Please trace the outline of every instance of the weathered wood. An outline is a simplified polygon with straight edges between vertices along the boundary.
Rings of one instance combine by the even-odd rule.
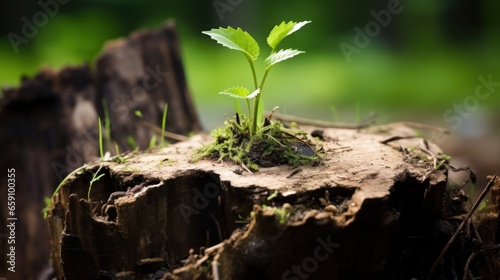
[[[169,24],[164,28],[152,31],[141,31],[133,33],[128,39],[121,39],[108,43],[97,62],[97,74],[100,91],[97,101],[104,99],[109,107],[113,134],[124,135],[134,135],[141,149],[146,149],[152,134],[150,129],[142,124],[140,119],[133,116],[136,109],[142,112],[144,120],[156,124],[161,124],[162,113],[165,105],[169,106],[167,117],[168,131],[180,134],[199,131],[201,127],[188,89],[181,59],[178,38],[173,25]],[[114,138],[121,146],[127,147],[127,137],[115,137]]]
[[[409,128],[398,126],[362,130],[324,129],[318,142],[325,150],[323,162],[317,167],[307,166],[292,170],[286,166],[261,169],[253,175],[230,163],[220,163],[203,160],[195,163],[189,162],[193,151],[207,141],[205,137],[197,136],[154,153],[134,155],[124,163],[98,162],[66,183],[56,198],[50,221],[54,240],[61,240],[62,260],[62,273],[71,279],[92,279],[105,272],[141,276],[139,265],[143,259],[158,258],[164,261],[172,273],[165,275],[165,279],[210,279],[216,272],[221,279],[337,279],[405,279],[425,277],[428,270],[458,223],[444,219],[450,216],[450,205],[455,204],[453,215],[465,214],[464,201],[445,195],[447,169],[437,167],[433,157],[439,156],[440,148],[417,137]],[[441,278],[464,265],[464,254],[470,254],[471,248],[465,248],[457,255],[445,257],[446,265],[439,274]],[[90,202],[86,199],[90,180],[101,164],[104,177],[92,186]],[[282,221],[278,213],[282,206],[292,213]],[[141,183],[140,191],[120,193]],[[380,143],[394,135],[403,136],[400,140]],[[107,203],[109,196],[122,195],[113,202]],[[279,195],[270,202],[267,198],[276,191]],[[90,269],[82,270],[82,258]],[[261,209],[263,204],[276,207]],[[304,127],[310,133],[314,128]],[[202,250],[215,245],[215,249]],[[149,273],[162,273],[153,269]]]
[[[64,68],[60,71],[43,69],[33,78],[23,78],[20,88],[4,89],[4,96],[0,101],[0,145],[4,147],[0,161],[1,169],[16,168],[16,212],[18,219],[16,247],[18,271],[8,274],[6,262],[0,262],[0,277],[11,279],[35,279],[44,268],[49,267],[50,237],[47,223],[43,219],[41,211],[44,206],[44,197],[50,197],[57,185],[69,172],[87,162],[96,160],[98,156],[97,117],[105,121],[105,117],[102,100],[106,100],[111,122],[111,139],[105,139],[106,150],[114,152],[113,141],[117,142],[121,151],[133,149],[127,141],[130,137],[142,149],[147,148],[153,132],[144,122],[160,127],[164,104],[169,104],[167,130],[184,135],[201,129],[187,88],[179,51],[178,40],[174,25],[170,23],[155,31],[146,30],[134,33],[130,38],[117,40],[107,45],[98,60],[95,72],[87,65]],[[3,226],[1,238],[1,251],[6,252],[7,244]],[[143,120],[139,120],[134,114],[135,109],[143,111]],[[6,207],[2,207],[0,214],[2,221],[6,220]],[[0,172],[0,181],[7,182],[7,172]],[[6,205],[7,195],[1,195],[1,205]],[[51,251],[54,256],[60,255],[59,251]],[[2,194],[6,185],[2,183]],[[54,245],[60,241],[52,239]],[[60,264],[54,263],[57,270]]]

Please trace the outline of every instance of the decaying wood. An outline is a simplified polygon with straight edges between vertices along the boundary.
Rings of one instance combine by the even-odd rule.
[[[107,46],[99,57],[95,72],[87,65],[66,67],[59,71],[43,69],[32,78],[23,78],[20,88],[4,89],[3,97],[0,101],[0,145],[4,147],[0,161],[0,167],[4,170],[16,168],[16,213],[18,218],[16,255],[19,268],[16,273],[9,274],[7,279],[36,279],[41,270],[50,266],[48,260],[51,247],[49,231],[40,211],[45,207],[44,197],[50,197],[57,185],[69,172],[87,162],[96,160],[98,156],[97,116],[105,122],[105,117],[102,100],[105,100],[111,122],[111,139],[105,139],[106,150],[115,151],[113,143],[115,139],[121,151],[134,149],[126,140],[132,138],[141,149],[147,148],[154,131],[144,125],[144,121],[160,127],[164,104],[169,104],[167,130],[174,133],[185,135],[194,131],[199,131],[200,127],[186,84],[174,24],[169,24],[157,30],[136,32],[129,38],[115,41]],[[6,262],[0,262],[0,277],[7,276]],[[1,236],[1,252],[6,252],[7,241]],[[5,222],[7,207],[1,207],[0,218]],[[135,109],[143,111],[143,120],[139,120],[134,114]],[[0,181],[7,182],[7,172],[0,172]],[[7,195],[1,195],[1,206],[6,205]],[[56,257],[60,254],[56,251],[51,251]],[[52,239],[54,245],[60,240]]]
[[[441,153],[438,147],[417,137],[404,137],[386,144],[380,142],[394,135],[414,135],[409,128],[397,126],[362,130],[321,129],[322,140],[317,140],[324,150],[323,161],[319,166],[303,166],[293,170],[286,166],[264,168],[252,174],[231,163],[204,160],[193,163],[189,157],[208,139],[200,135],[155,152],[134,155],[124,163],[106,162],[96,163],[81,174],[70,178],[55,199],[50,219],[53,240],[60,240],[61,259],[52,260],[61,263],[61,275],[69,279],[92,279],[104,273],[119,275],[134,275],[140,279],[154,273],[164,274],[165,270],[140,270],[141,260],[154,258],[163,261],[164,268],[170,270],[163,279],[307,279],[405,279],[426,277],[430,267],[460,221],[449,220],[448,216],[468,213],[463,200],[445,194],[447,170],[436,166],[435,158]],[[445,263],[437,277],[442,277],[451,271],[462,269],[472,249],[456,247],[457,251],[465,251],[444,258]],[[105,175],[92,186],[90,202],[86,199],[90,180],[101,164]],[[289,214],[282,218],[277,209],[285,209]],[[306,131],[318,133],[318,128],[303,127]],[[118,193],[120,197],[109,201],[109,197]],[[141,184],[139,192],[129,189]],[[271,200],[266,199],[276,192],[278,196]],[[461,241],[468,242],[464,236]]]

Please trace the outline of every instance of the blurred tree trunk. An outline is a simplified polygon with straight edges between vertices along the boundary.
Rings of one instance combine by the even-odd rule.
[[[0,160],[0,182],[7,182],[7,169],[14,168],[16,176],[16,273],[7,272],[8,263],[0,263],[0,277],[11,279],[34,279],[44,270],[50,267],[48,261],[51,248],[50,238],[47,223],[43,218],[44,198],[51,196],[56,187],[68,173],[87,162],[97,159],[99,155],[98,126],[98,115],[103,123],[104,149],[114,154],[116,142],[121,151],[147,148],[153,134],[157,134],[158,144],[160,136],[156,128],[160,128],[164,106],[169,104],[166,130],[180,134],[200,131],[200,124],[188,90],[181,59],[178,39],[174,24],[170,23],[157,30],[145,30],[134,33],[128,38],[109,42],[98,59],[96,69],[92,70],[88,65],[68,67],[58,71],[43,68],[33,79],[23,78],[20,88],[4,89],[4,98],[0,100],[0,146],[4,148]],[[7,214],[7,184],[1,183],[1,206],[0,219],[6,222]],[[1,230],[1,252],[7,252],[7,235],[5,225]],[[142,120],[134,115],[135,110],[142,111]],[[109,135],[104,128],[110,124]]]

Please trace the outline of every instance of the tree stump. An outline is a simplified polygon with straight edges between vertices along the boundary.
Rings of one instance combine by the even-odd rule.
[[[115,140],[120,151],[133,150],[136,146],[146,150],[153,134],[161,135],[152,128],[160,128],[164,105],[169,103],[168,120],[167,131],[185,135],[200,130],[200,125],[187,87],[180,56],[178,40],[173,22],[159,29],[135,32],[131,37],[114,41],[107,45],[97,60],[96,71],[87,65],[68,67],[58,71],[43,68],[33,79],[23,78],[20,88],[4,89],[4,96],[0,101],[0,144],[4,149],[0,158],[0,182],[7,182],[7,169],[15,168],[16,182],[16,256],[17,268],[15,273],[7,271],[7,262],[0,262],[0,277],[11,279],[36,279],[43,269],[50,266],[48,259],[51,249],[49,229],[41,211],[44,207],[44,197],[50,197],[57,186],[71,171],[87,162],[96,160],[99,155],[98,126],[97,117],[101,117],[103,124],[111,124],[109,133],[104,135],[104,150],[115,152]],[[7,184],[1,183],[2,189],[0,219],[6,222],[7,212]],[[1,230],[1,251],[5,253],[10,246],[7,242],[7,229],[4,225]],[[133,114],[137,110],[143,111],[143,118],[139,119]],[[106,119],[105,108],[110,119]]]
[[[146,279],[155,275],[166,279],[425,279],[429,269],[459,223],[449,217],[467,213],[463,192],[446,192],[447,170],[434,161],[442,153],[437,146],[419,137],[409,128],[402,126],[381,126],[362,130],[301,127],[319,138],[315,141],[324,149],[323,161],[317,166],[304,166],[293,169],[286,166],[263,168],[253,174],[232,163],[205,160],[191,162],[191,154],[210,138],[200,135],[157,151],[134,154],[124,162],[97,162],[75,176],[71,176],[54,199],[49,219],[53,243],[53,263],[58,266],[58,279],[112,279],[98,277],[116,277],[120,279]],[[473,250],[471,238],[462,236],[435,275],[435,279],[444,279],[452,275],[460,275],[467,257]],[[104,176],[89,189],[89,183],[97,171]]]

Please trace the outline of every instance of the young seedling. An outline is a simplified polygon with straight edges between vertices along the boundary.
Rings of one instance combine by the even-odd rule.
[[[56,195],[64,184],[71,178],[76,174],[80,174],[84,172],[88,166],[89,165],[85,164],[84,165],[74,170],[63,179],[56,188],[50,198],[46,198],[44,199],[46,206],[42,210],[44,219],[46,219],[48,216],[49,211],[52,206],[52,203]]]
[[[267,42],[271,49],[271,54],[264,60],[265,72],[259,84],[258,82],[254,62],[259,56],[260,48],[257,42],[249,33],[244,31],[240,28],[235,29],[230,27],[214,29],[210,31],[203,31],[204,34],[208,35],[218,43],[225,47],[242,52],[249,63],[252,74],[254,86],[254,90],[251,92],[246,88],[242,86],[237,86],[229,88],[224,91],[220,92],[231,97],[245,99],[248,113],[248,120],[252,125],[248,129],[251,136],[255,134],[259,128],[259,104],[266,79],[272,67],[278,63],[305,52],[293,49],[282,49],[276,52],[276,48],[283,39],[301,28],[311,21],[293,22],[291,21],[287,23],[283,22],[273,28],[268,37]],[[254,102],[253,111],[252,111],[249,100],[255,98]]]
[[[139,110],[134,111],[134,114],[140,119],[142,123],[146,125],[151,129],[158,130],[160,134],[160,142],[159,147],[162,148],[166,146],[165,141],[166,135],[167,135],[171,138],[173,138],[180,135],[177,135],[166,131],[166,123],[168,107],[168,104],[165,104],[163,111],[161,129],[156,127],[155,125],[144,120],[143,119],[143,113]],[[156,143],[157,137],[156,133],[155,135],[154,133],[150,139],[149,146],[149,148],[153,148],[157,146]],[[134,148],[136,145],[135,140],[134,142],[130,141],[127,140],[130,146]],[[182,137],[184,136],[179,136]],[[181,139],[184,140],[186,139]]]
[[[87,198],[90,202],[90,196],[92,188],[94,182],[96,182],[106,174],[102,173],[104,174],[99,174],[103,166],[102,164],[101,164],[96,172],[94,173],[92,178],[89,184],[88,192],[87,197]]]
[[[231,27],[214,29],[202,32],[223,46],[240,52],[244,55],[250,66],[253,82],[253,91],[241,86],[233,86],[219,93],[235,98],[245,100],[247,116],[236,113],[235,119],[227,119],[225,128],[214,131],[215,142],[202,148],[196,155],[195,159],[206,157],[217,157],[221,160],[229,159],[252,170],[258,170],[257,164],[267,166],[285,163],[294,166],[317,161],[318,157],[304,132],[285,129],[278,121],[271,121],[271,114],[263,120],[262,116],[261,103],[264,86],[269,73],[273,66],[281,62],[305,52],[294,49],[282,49],[277,51],[277,47],[284,38],[298,30],[311,21],[293,22],[281,23],[273,28],[267,38],[267,42],[271,50],[269,55],[264,61],[264,73],[259,83],[257,76],[254,61],[258,59],[260,51],[259,45],[251,35],[240,28],[235,29]]]

